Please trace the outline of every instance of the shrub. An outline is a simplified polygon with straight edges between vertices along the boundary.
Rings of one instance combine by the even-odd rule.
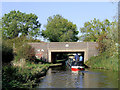
[[[115,56],[109,57],[110,56],[106,53],[108,52],[105,52],[98,55],[99,56],[95,56],[91,57],[87,62],[84,63],[87,64],[89,66],[91,66],[91,68],[102,68],[111,70],[116,71],[118,71],[118,54],[113,55]]]
[[[17,37],[13,39],[11,39],[3,40],[2,49],[0,49],[1,53],[2,51],[3,63],[5,62],[10,63],[13,59],[17,61],[20,61],[20,59],[24,59],[30,61],[34,61],[36,59],[35,56],[34,49],[30,46],[24,43],[33,42],[33,41],[36,42],[40,42],[40,40],[35,40],[31,38],[28,38],[24,36],[20,36],[22,37]],[[14,49],[14,53],[13,51]]]
[[[12,61],[14,57],[13,50],[13,48],[8,45],[6,45],[8,44],[3,41],[2,46],[2,62],[4,63],[8,63]]]
[[[15,58],[17,61],[20,61],[20,59],[25,59],[27,61],[35,61],[36,57],[35,59],[35,55],[34,48],[33,48],[29,45],[27,44],[22,45],[21,47],[17,48],[17,52]]]

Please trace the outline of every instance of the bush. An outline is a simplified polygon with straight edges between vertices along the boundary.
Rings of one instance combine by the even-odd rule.
[[[29,45],[27,44],[22,45],[21,47],[17,48],[17,50],[15,58],[17,61],[20,61],[20,59],[25,59],[27,61],[35,61],[36,57],[35,59],[35,55],[34,48],[33,48]]]
[[[4,63],[8,63],[12,61],[14,57],[13,50],[14,49],[6,44],[8,43],[3,42],[2,45],[2,62]]]
[[[6,65],[2,67],[2,88],[3,90],[7,90],[11,89],[10,90],[14,89],[17,90],[14,88],[20,88],[20,89],[24,88],[28,89],[26,88],[33,88],[35,84],[36,86],[39,81],[41,76],[43,76],[46,72],[46,71],[50,65],[48,64],[32,64],[29,62],[27,62],[25,67],[21,68],[22,67],[15,67],[10,65]]]
[[[17,78],[15,77],[18,77],[16,74],[17,69],[11,66],[10,66],[6,65],[8,66],[3,66],[2,71],[2,88],[7,90],[8,86],[10,88],[16,86],[14,87],[19,87],[20,85],[20,83],[16,80]]]

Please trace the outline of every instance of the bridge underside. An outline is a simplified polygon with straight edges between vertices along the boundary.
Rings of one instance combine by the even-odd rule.
[[[68,58],[69,55],[73,55],[74,57],[75,53],[78,53],[79,57],[80,55],[83,56],[83,63],[84,61],[84,52],[51,52],[51,61],[54,63],[56,63],[56,60],[66,60],[64,61],[68,60],[69,56]]]
[[[48,56],[49,54],[48,58],[49,57],[48,61],[53,63],[57,62],[55,61],[59,59],[64,59],[65,60],[69,58],[67,57],[69,53],[70,54],[73,54],[78,53],[78,54],[83,56],[83,62],[85,62],[86,61],[88,57],[87,58],[87,54],[86,50],[49,50]],[[65,56],[66,54],[67,56]],[[63,55],[64,55],[64,56],[63,57]],[[59,56],[59,57],[58,58],[58,56]]]

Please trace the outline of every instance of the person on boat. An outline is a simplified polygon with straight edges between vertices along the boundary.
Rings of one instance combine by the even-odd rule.
[[[75,61],[79,61],[79,57],[77,52],[75,56]]]
[[[80,55],[79,61],[83,62],[81,61],[83,61],[83,57],[81,56]]]

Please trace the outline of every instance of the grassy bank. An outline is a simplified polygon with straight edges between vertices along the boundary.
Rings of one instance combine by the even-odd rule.
[[[50,67],[59,66],[63,64],[59,63],[55,64],[45,63],[42,64],[38,63],[40,64],[31,63],[27,62],[24,66],[25,67],[21,67],[9,65],[4,65],[2,68],[2,88],[6,90],[10,89],[11,88],[32,88],[37,85],[38,85],[38,84],[40,81],[41,77],[45,76],[47,71],[49,68]]]
[[[19,67],[15,67],[10,65],[3,66],[2,71],[2,85],[3,89],[7,89],[6,90],[10,88],[31,88],[35,86],[40,81],[40,77],[44,76],[45,75],[48,68],[49,68],[50,64],[33,64],[27,63],[26,66],[22,67],[23,68]]]
[[[115,71],[118,71],[118,55],[117,54],[113,56],[109,57],[108,57],[106,53],[103,53],[97,56],[93,57],[92,57],[86,62],[84,63],[87,65],[92,68],[103,69]]]

